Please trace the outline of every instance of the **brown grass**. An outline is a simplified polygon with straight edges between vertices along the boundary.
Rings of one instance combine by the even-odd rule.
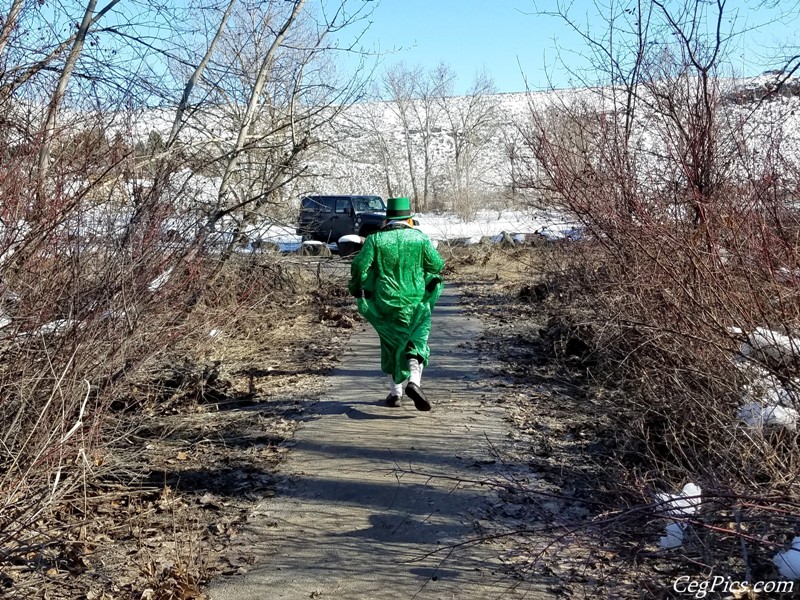
[[[795,433],[782,430],[750,430],[735,420],[745,377],[730,361],[739,344],[725,330],[703,320],[718,299],[714,294],[693,296],[680,319],[672,318],[679,305],[665,307],[662,294],[647,295],[648,289],[671,290],[667,280],[627,270],[615,271],[604,249],[591,242],[501,251],[478,247],[453,256],[454,276],[464,282],[466,306],[484,317],[488,329],[480,348],[502,360],[507,414],[523,436],[514,458],[530,466],[533,475],[517,479],[518,493],[504,497],[510,505],[520,505],[534,534],[517,536],[510,560],[525,578],[554,573],[562,577],[568,593],[636,597],[646,587],[657,597],[679,573],[701,578],[713,573],[747,574],[753,580],[779,579],[771,557],[791,539],[798,523],[797,452]],[[675,492],[691,480],[703,488],[702,510],[689,518],[685,545],[678,551],[663,551],[656,546],[667,522],[654,502],[657,492]],[[732,275],[725,284],[736,290],[742,303],[750,294],[746,279],[734,286]]]

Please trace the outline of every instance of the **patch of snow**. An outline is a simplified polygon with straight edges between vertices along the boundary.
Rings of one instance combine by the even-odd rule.
[[[14,223],[8,223],[0,218],[0,264],[3,264],[14,255],[19,247],[24,241],[26,236],[30,233],[31,228],[25,220],[19,220]]]
[[[351,235],[346,235],[339,238],[338,242],[339,244],[344,243],[348,243],[363,244],[366,238],[353,234],[349,234]]]
[[[746,341],[742,348],[741,353],[745,356],[763,357],[778,361],[785,361],[792,360],[796,354],[800,354],[800,339],[794,338],[784,334],[763,327],[759,327],[746,336]]]
[[[418,213],[416,217],[420,224],[415,228],[425,232],[437,248],[439,242],[449,240],[464,240],[464,245],[474,245],[480,243],[482,238],[495,236],[503,232],[518,232],[511,236],[515,243],[524,243],[528,237],[525,232],[532,233],[544,227],[573,227],[574,225],[563,225],[566,219],[556,212],[543,210],[495,211],[483,210],[478,212],[474,219],[467,221],[452,213],[432,214]],[[296,252],[303,243],[295,228],[280,224],[266,222],[241,231],[251,240],[247,247],[237,250],[237,252],[254,252],[254,241],[276,245],[281,252]],[[226,228],[232,227],[234,223],[225,223],[209,238],[216,243],[230,242],[230,234]],[[361,236],[350,235],[344,237],[352,241]],[[329,244],[332,250],[336,248],[336,244]],[[185,226],[175,229],[187,230]]]
[[[665,535],[659,539],[659,546],[663,549],[672,549],[683,545],[685,524],[677,522],[670,522],[665,529]]]
[[[423,214],[419,213],[415,216],[420,223],[417,228],[421,230],[433,240],[468,239],[478,243],[483,236],[491,237],[504,232],[534,232],[544,227],[555,226],[566,221],[563,216],[553,212],[540,210],[524,211],[499,211],[480,210],[473,220],[466,221],[454,214],[449,213],[439,214]]]
[[[663,505],[663,508],[659,507],[660,511],[673,516],[690,516],[696,512],[701,503],[701,497],[702,491],[700,487],[693,483],[687,483],[680,493],[675,494],[665,493],[656,494],[656,499],[658,503]]]
[[[59,334],[63,333],[70,328],[78,324],[77,321],[69,319],[57,319],[40,326],[35,332],[42,335]]]
[[[147,289],[151,292],[156,292],[167,283],[171,274],[173,269],[171,267],[158,276],[148,284]]]
[[[748,380],[742,390],[743,405],[738,408],[736,418],[750,427],[759,428],[773,426],[795,431],[800,420],[800,413],[794,408],[800,400],[796,392],[791,386],[800,382],[792,381],[789,387],[757,361],[769,361],[784,362],[792,360],[800,346],[800,340],[766,328],[760,327],[747,334],[739,327],[729,327],[728,331],[731,335],[744,336],[745,340],[742,344],[738,355],[734,360],[737,367],[744,372]]]
[[[791,548],[786,551],[779,552],[774,556],[773,561],[782,576],[788,579],[800,579],[800,536],[794,538]]]
[[[756,402],[753,402],[740,407],[737,413],[737,418],[751,427],[758,428],[769,426],[783,427],[790,431],[795,431],[800,414],[794,409],[778,405],[762,405]]]
[[[742,390],[742,396],[745,403],[758,403],[764,405],[772,404],[784,406],[794,405],[798,399],[796,393],[786,388],[778,378],[767,369],[747,358],[739,360],[734,359],[734,364],[744,373],[748,380]],[[793,380],[794,385],[799,383]]]

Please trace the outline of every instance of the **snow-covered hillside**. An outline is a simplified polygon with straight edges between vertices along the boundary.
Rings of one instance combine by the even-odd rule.
[[[297,167],[304,175],[291,181],[280,191],[285,202],[307,193],[354,193],[415,196],[430,208],[454,207],[459,201],[471,203],[476,211],[489,205],[497,209],[508,205],[524,162],[530,167],[530,146],[524,138],[533,114],[542,115],[572,110],[605,114],[624,111],[624,92],[610,88],[590,88],[473,97],[465,96],[423,101],[357,103],[346,107],[333,107],[321,113],[318,127],[312,131],[313,143]],[[721,136],[724,143],[738,143],[740,138],[753,146],[766,147],[779,139],[785,155],[800,156],[800,136],[795,135],[800,125],[800,81],[792,77],[782,85],[781,92],[761,101],[775,86],[779,75],[769,74],[756,78],[719,80],[719,93],[722,99],[719,124],[737,130],[740,136]],[[206,144],[220,149],[233,142],[235,111],[219,108],[199,110],[195,119],[190,119],[182,134],[183,140],[196,148]],[[643,164],[644,169],[664,169],[657,159],[665,156],[663,123],[652,112],[653,101],[642,88],[632,142],[635,149],[655,162]],[[148,113],[135,121],[131,134],[134,139],[145,140],[155,131],[165,139],[171,125],[170,111],[162,109]]]
[[[444,98],[435,101],[375,102],[332,107],[321,112],[309,134],[312,143],[291,168],[299,175],[269,193],[268,201],[243,220],[235,211],[214,226],[218,236],[239,227],[250,238],[289,244],[299,243],[294,228],[299,198],[307,193],[404,195],[417,198],[415,207],[423,229],[434,239],[470,238],[509,232],[534,232],[570,218],[523,207],[546,204],[541,198],[521,195],[516,181],[537,176],[529,134],[535,123],[558,127],[561,118],[567,128],[583,115],[590,126],[579,132],[578,140],[593,152],[592,135],[601,136],[605,119],[622,118],[624,92],[611,88],[584,89]],[[715,152],[732,157],[725,174],[732,184],[737,177],[752,177],[762,167],[759,157],[779,153],[784,177],[800,170],[800,82],[791,77],[775,95],[776,75],[770,74],[755,79],[718,81],[721,101],[716,116],[717,133]],[[640,189],[657,198],[661,190],[677,188],[683,176],[669,121],[653,109],[656,100],[641,89],[629,144]],[[184,237],[191,237],[219,201],[221,174],[214,169],[223,161],[214,161],[200,172],[186,165],[171,177],[168,195],[173,213],[166,226]],[[204,107],[188,119],[180,139],[190,151],[218,156],[233,144],[236,114],[234,108]],[[129,123],[128,133],[135,142],[146,143],[169,136],[173,114],[166,108],[144,113]],[[270,163],[281,156],[258,149],[239,164],[238,198],[259,194],[260,170],[277,172]],[[130,182],[114,206],[106,202],[104,221],[117,223],[119,214],[127,214],[124,204],[135,195]],[[691,93],[692,80],[672,82],[677,93]],[[575,143],[568,131],[558,141],[568,146]],[[89,216],[85,220],[89,227],[99,219]],[[144,190],[149,184],[144,180],[135,183]]]

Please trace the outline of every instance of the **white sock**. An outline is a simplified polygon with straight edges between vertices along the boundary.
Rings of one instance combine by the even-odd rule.
[[[403,388],[402,383],[399,384],[395,383],[392,375],[388,375],[390,395],[398,397],[402,397],[403,393]]]
[[[408,360],[408,366],[410,373],[409,382],[412,382],[419,386],[421,385],[421,381],[423,366],[416,358],[412,358]]]

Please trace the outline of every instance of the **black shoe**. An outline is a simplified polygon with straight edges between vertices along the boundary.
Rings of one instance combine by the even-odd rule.
[[[422,411],[431,411],[431,405],[420,387],[416,384],[412,382],[409,382],[406,387],[406,394],[412,399],[417,410]]]
[[[387,397],[385,401],[386,406],[391,407],[401,407],[401,399],[399,396],[395,396],[390,394]]]

